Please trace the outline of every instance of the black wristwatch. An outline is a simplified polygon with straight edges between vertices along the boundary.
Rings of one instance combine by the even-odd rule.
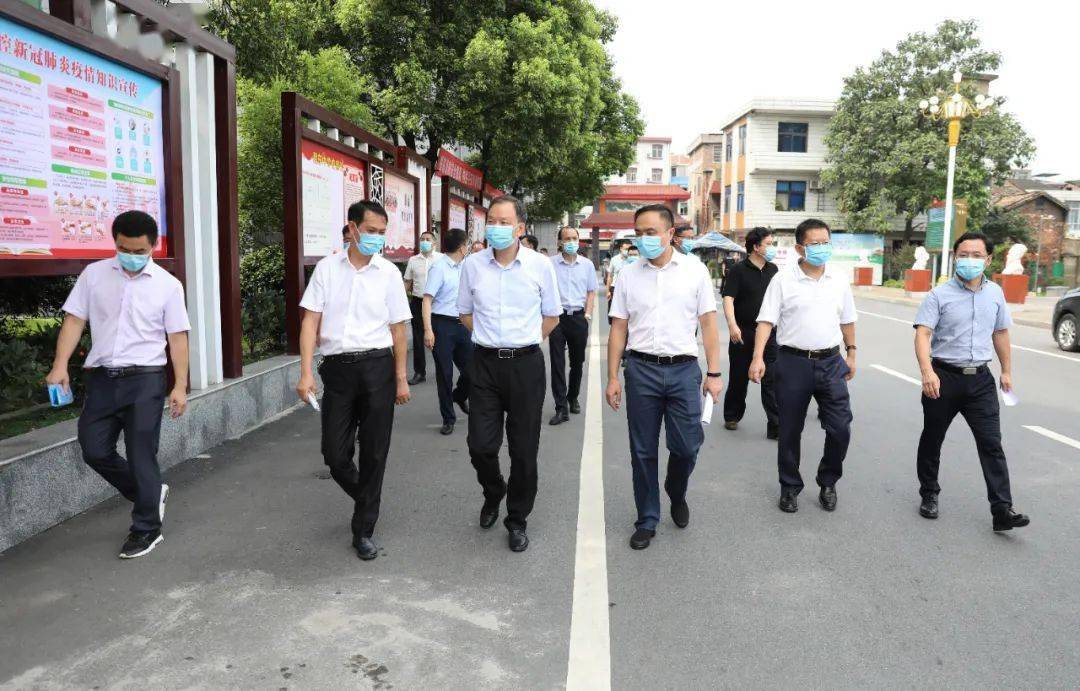
[[[708,377],[718,378],[722,376],[723,375],[719,372],[708,372],[706,373]]]
[[[846,351],[848,351],[857,350],[857,349],[856,345],[847,345],[846,347]]]

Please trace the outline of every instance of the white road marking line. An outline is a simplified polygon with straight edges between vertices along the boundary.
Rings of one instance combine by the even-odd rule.
[[[1074,357],[1059,353],[1050,352],[1045,350],[1018,345],[1014,343],[1011,347],[1015,350],[1019,350],[1079,363],[1080,363],[1080,357]],[[861,310],[857,310],[858,314],[870,316],[906,324],[910,326],[913,322],[910,320],[898,318],[878,313]]]
[[[871,367],[885,373],[907,382],[914,384],[921,387],[922,386],[922,382],[909,376],[884,366],[877,364],[872,364]]]
[[[606,557],[606,529],[604,512],[602,407],[601,374],[601,348],[597,320],[593,320],[590,331],[587,401],[584,420],[585,428],[581,458],[579,500],[568,665],[566,687],[569,691],[611,691],[611,672],[608,579]]]
[[[1059,442],[1080,450],[1080,441],[1071,438],[1040,426],[1028,425],[1023,425],[1024,428],[1041,435]]]

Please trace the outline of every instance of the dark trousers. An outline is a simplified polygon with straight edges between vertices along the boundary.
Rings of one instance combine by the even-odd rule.
[[[577,401],[579,396],[589,328],[589,322],[582,313],[572,315],[561,315],[558,326],[549,334],[549,343],[551,366],[551,386],[556,410],[567,410],[568,401]],[[566,353],[569,349],[569,385],[566,374]]]
[[[469,396],[470,382],[468,373],[473,351],[471,335],[459,319],[432,314],[432,328],[435,338],[433,353],[438,391],[440,414],[445,425],[457,422],[453,405],[455,401],[467,401]],[[455,364],[458,371],[458,381],[455,389],[453,377]]]
[[[542,411],[545,394],[545,370],[543,353],[539,350],[514,359],[499,359],[495,353],[476,350],[472,362],[470,381],[470,414],[468,422],[468,443],[471,459],[486,501],[495,502],[506,496],[507,514],[504,524],[509,529],[526,527],[526,520],[533,507],[538,485],[537,461]],[[510,460],[509,483],[505,482],[499,466],[499,452],[502,444],[504,423]]]
[[[165,372],[136,374],[111,379],[104,369],[94,369],[86,380],[86,396],[78,424],[78,437],[85,462],[129,501],[133,503],[131,532],[149,532],[161,529],[160,503],[162,482],[157,458],[166,387]],[[124,434],[127,459],[117,453],[117,442],[121,430]]]
[[[424,343],[424,329],[422,313],[422,298],[409,295],[409,305],[412,316],[411,321],[413,349],[413,373],[426,377],[426,359]]]
[[[742,344],[729,341],[728,351],[730,367],[728,384],[724,399],[723,417],[725,421],[739,421],[744,417],[746,406],[746,397],[749,381],[748,373],[753,356],[756,325],[752,326],[739,326],[744,338]],[[773,372],[777,351],[775,338],[771,337],[766,345],[764,353],[766,372],[760,385],[761,401],[766,414],[767,422],[770,427],[778,425],[778,405],[775,392]]]
[[[658,464],[660,424],[664,422],[668,454],[667,474],[664,487],[673,504],[684,502],[690,476],[695,466],[698,452],[704,440],[702,424],[702,374],[696,361],[664,366],[647,362],[628,356],[625,362],[626,401],[634,494],[638,517],[635,527],[655,530],[660,518],[660,492],[658,476]]]
[[[354,501],[354,511],[351,524],[354,539],[372,536],[379,513],[383,480],[393,424],[396,393],[395,369],[392,354],[386,354],[349,363],[324,360],[319,369],[324,389],[321,405],[322,435],[321,444],[324,461],[335,481]],[[357,463],[353,463],[354,445],[357,451]]]
[[[800,472],[801,437],[810,400],[814,398],[817,402],[822,426],[826,435],[823,454],[818,469],[816,480],[820,487],[834,486],[842,475],[842,465],[848,449],[852,417],[847,383],[844,378],[850,371],[845,361],[839,354],[823,359],[811,359],[779,350],[774,367],[776,397],[779,409],[779,431],[778,460],[779,480],[782,488],[800,491],[804,486]]]
[[[987,489],[987,496],[992,509],[1011,507],[1012,501],[1008,468],[1002,447],[996,382],[988,368],[981,368],[976,374],[968,375],[947,371],[935,365],[934,369],[940,380],[940,397],[934,400],[922,395],[924,425],[917,450],[917,468],[921,495],[937,495],[940,491],[938,477],[941,447],[952,420],[959,413],[964,417],[974,437]]]

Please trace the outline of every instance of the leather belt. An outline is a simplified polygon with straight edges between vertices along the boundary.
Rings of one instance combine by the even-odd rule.
[[[478,345],[474,346],[474,352],[484,355],[496,357],[499,359],[513,359],[540,351],[540,347],[537,343],[532,345],[515,348],[491,348]]]
[[[100,371],[108,377],[113,379],[142,374],[162,373],[167,369],[163,366],[127,366],[125,367],[102,367],[94,368],[95,371]]]
[[[667,365],[679,364],[698,360],[697,356],[691,355],[656,355],[633,350],[628,350],[625,354],[629,357],[654,364]]]
[[[780,345],[778,350],[809,359],[816,360],[824,359],[831,356],[839,354],[840,350],[839,346],[835,346],[831,348],[815,350],[799,349],[784,345]]]
[[[580,315],[584,315],[584,311],[583,307],[578,309],[572,310],[564,309],[564,312],[562,316],[567,316],[567,317]]]
[[[363,360],[392,355],[392,348],[376,348],[365,350],[347,352],[324,356],[323,360],[326,361],[344,364],[350,364]]]
[[[459,317],[456,317],[442,314],[432,313],[432,320],[436,320],[447,321],[460,324],[462,323]]]
[[[988,369],[986,365],[970,366],[963,367],[950,364],[936,358],[932,360],[932,366],[952,373],[966,375],[974,375]]]

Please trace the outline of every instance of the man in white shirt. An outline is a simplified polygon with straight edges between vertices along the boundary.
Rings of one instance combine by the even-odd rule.
[[[855,374],[855,324],[857,316],[847,277],[835,274],[825,266],[832,252],[831,233],[826,223],[816,219],[807,219],[796,228],[796,249],[801,258],[797,264],[779,272],[769,283],[757,319],[754,353],[749,372],[751,381],[760,383],[766,370],[765,350],[774,326],[777,332],[778,353],[775,364],[775,390],[779,413],[778,471],[781,488],[780,510],[790,513],[797,511],[797,497],[804,485],[799,471],[801,436],[810,399],[816,399],[826,439],[817,475],[821,508],[832,512],[838,503],[835,486],[842,474],[842,467],[849,443],[852,417],[847,383]]]
[[[442,255],[434,250],[434,234],[425,231],[420,236],[418,253],[409,258],[404,274],[404,283],[409,302],[411,314],[413,349],[413,376],[408,382],[411,386],[426,381],[426,356],[422,345],[424,333],[422,314],[422,304],[425,286],[429,270],[436,259]]]
[[[551,384],[555,407],[555,414],[548,423],[554,425],[569,421],[569,413],[578,414],[581,410],[578,400],[591,318],[598,285],[595,267],[589,259],[578,254],[579,242],[577,229],[567,226],[560,229],[558,234],[559,252],[551,260],[555,269],[563,311],[559,319],[559,325],[550,333],[549,346],[551,361]],[[567,350],[569,350],[569,386],[566,372]]]
[[[716,401],[722,389],[716,301],[712,283],[703,264],[686,258],[672,246],[674,218],[670,208],[659,204],[640,207],[635,213],[635,242],[643,259],[622,268],[610,311],[613,321],[609,336],[607,401],[614,410],[619,410],[623,391],[619,379],[620,362],[625,352],[626,401],[635,502],[638,516],[630,543],[632,549],[648,548],[660,519],[660,491],[658,477],[658,452],[660,424],[664,423],[669,454],[665,490],[670,498],[672,519],[680,529],[689,524],[689,509],[686,499],[687,484],[704,437],[702,426],[703,393]],[[700,326],[708,366],[704,386],[698,363],[696,329]]]
[[[525,207],[521,201],[508,195],[493,199],[487,213],[486,237],[489,249],[470,255],[462,266],[456,307],[463,323],[471,332],[474,345],[471,374],[468,443],[471,459],[485,498],[480,515],[480,527],[488,529],[496,522],[504,495],[507,501],[506,525],[510,550],[518,553],[527,549],[526,520],[534,505],[538,481],[537,460],[543,402],[545,395],[545,365],[540,343],[556,327],[561,310],[555,272],[551,261],[520,243],[525,227]],[[505,483],[498,463],[505,424],[510,463],[510,481]]]
[[[693,228],[689,226],[683,226],[675,231],[673,242],[676,250],[692,260],[701,261],[699,257],[692,252],[696,244],[696,237]]]
[[[317,393],[312,364],[317,342],[323,359],[319,369],[325,389],[321,405],[323,458],[333,478],[354,501],[352,521],[353,545],[361,559],[368,560],[378,557],[378,548],[372,539],[379,512],[384,471],[391,438],[395,404],[407,403],[410,395],[407,379],[407,337],[405,329],[410,313],[403,280],[396,266],[379,255],[384,245],[388,216],[380,204],[363,200],[350,206],[347,215],[353,242],[347,252],[328,256],[318,262],[300,304],[305,311],[300,336],[301,376],[296,389],[301,401]],[[352,463],[354,445],[357,449],[357,464]]]

